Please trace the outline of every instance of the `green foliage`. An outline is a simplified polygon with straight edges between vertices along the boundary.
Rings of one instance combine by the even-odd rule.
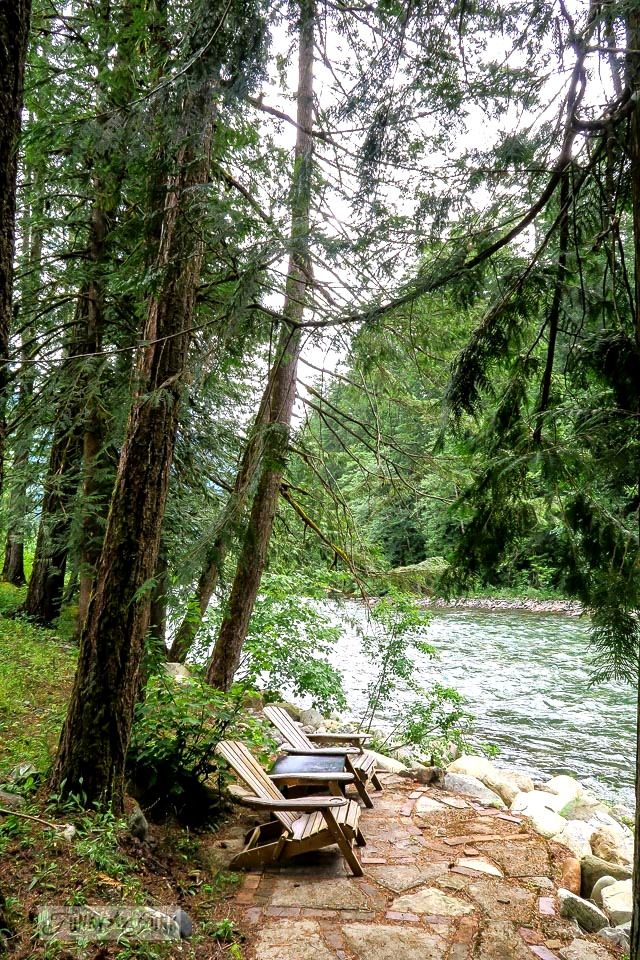
[[[245,687],[259,686],[280,699],[284,692],[295,697],[309,696],[314,706],[326,713],[346,706],[340,672],[327,661],[341,634],[341,630],[319,606],[327,597],[320,585],[312,586],[311,578],[295,573],[278,573],[272,570],[262,579],[262,588],[256,602],[237,679]],[[208,645],[217,626],[217,618],[211,618],[201,644]]]
[[[137,704],[132,736],[127,758],[127,771],[133,790],[153,816],[161,817],[171,813],[189,820],[211,818],[221,804],[221,796],[206,786],[210,776],[219,772],[214,749],[224,737],[235,737],[263,745],[265,740],[262,728],[244,710],[241,692],[225,694],[212,688],[199,677],[182,682],[158,674],[147,683],[144,699]]]
[[[413,652],[419,652],[430,657],[435,656],[435,648],[419,636],[425,631],[429,618],[424,609],[418,606],[413,598],[396,592],[388,595],[375,603],[371,610],[371,628],[363,634],[362,644],[365,656],[375,669],[377,673],[367,686],[367,706],[360,724],[370,731],[380,707],[391,701],[400,689],[415,690]]]
[[[75,669],[76,651],[60,643],[50,631],[38,628],[22,619],[7,620],[0,618],[0,725],[3,735],[0,745],[0,781],[19,763],[31,763],[41,774],[47,771],[57,745],[61,725],[66,711],[67,699]]]

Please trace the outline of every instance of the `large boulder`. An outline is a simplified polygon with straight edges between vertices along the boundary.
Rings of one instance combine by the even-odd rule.
[[[530,815],[530,823],[535,832],[548,839],[555,838],[565,830],[568,822],[559,814],[554,811],[541,807]]]
[[[294,721],[299,721],[301,716],[301,709],[297,706],[288,702],[284,701],[279,701],[272,704],[285,710],[291,716]]]
[[[375,751],[367,749],[366,753],[374,757],[376,761],[376,766],[378,770],[393,773],[400,773],[407,770],[407,766],[400,761],[391,757],[378,753]]]
[[[173,662],[166,662],[161,665],[166,676],[170,677],[176,681],[181,683],[191,679],[191,673],[188,666],[184,664]]]
[[[481,781],[474,777],[465,775],[447,772],[444,779],[444,789],[450,792],[455,793],[474,798],[483,804],[503,809],[506,806],[500,796],[485,786]]]
[[[597,935],[608,943],[618,946],[624,953],[628,953],[630,945],[630,940],[629,933],[622,927],[606,927],[599,931]]]
[[[510,808],[512,812],[531,817],[535,814],[542,810],[550,810],[558,813],[563,805],[562,798],[555,794],[544,791],[536,790],[531,791],[521,791],[514,797]]]
[[[558,893],[560,904],[560,914],[563,918],[576,920],[582,929],[588,932],[595,932],[610,924],[607,915],[598,907],[594,904],[577,896],[564,888],[559,888]]]
[[[300,723],[305,727],[311,728],[311,732],[315,732],[323,723],[323,715],[315,708],[308,708],[310,709],[303,710],[300,715]]]
[[[580,795],[583,791],[582,785],[574,778],[567,775],[559,775],[548,781],[545,785],[545,791],[562,797],[567,802],[574,799]]]
[[[617,880],[623,880],[630,879],[632,875],[631,871],[628,867],[608,862],[596,856],[586,856],[581,861],[582,887],[581,892],[583,897],[590,897],[595,884],[601,877],[610,876]]]
[[[534,787],[532,779],[526,775],[518,772],[494,768],[494,770],[488,772],[485,776],[478,778],[490,789],[499,795],[507,805],[510,805],[518,793],[533,791]]]
[[[616,926],[631,920],[633,909],[632,879],[615,882],[607,886],[601,891],[603,908],[608,917],[610,918],[612,925]]]
[[[602,892],[605,888],[617,882],[613,877],[605,876],[599,879],[594,885],[592,890],[590,899],[600,907],[603,905]]]
[[[633,861],[633,836],[614,821],[610,824],[601,826],[592,833],[591,844],[593,854],[609,862],[624,865],[630,865]]]
[[[590,841],[593,830],[586,822],[579,820],[569,820],[561,833],[554,836],[555,841],[564,845],[579,859],[592,853]]]
[[[453,774],[458,774],[471,777],[484,782],[486,776],[491,776],[497,772],[492,762],[485,757],[473,755],[464,754],[448,765],[447,772]]]
[[[574,939],[570,944],[559,951],[562,960],[611,960],[611,954],[605,947],[583,939]]]

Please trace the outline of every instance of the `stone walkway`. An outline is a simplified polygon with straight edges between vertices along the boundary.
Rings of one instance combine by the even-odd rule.
[[[242,954],[248,960],[473,960],[603,960],[620,955],[616,949],[580,931],[575,923],[558,917],[557,886],[570,886],[571,852],[531,832],[525,820],[491,809],[433,787],[418,787],[393,775],[383,775],[385,791],[374,795],[374,809],[362,812],[361,826],[368,845],[360,850],[365,877],[353,878],[335,848],[246,875],[235,897],[232,911],[247,938]],[[212,852],[219,864],[243,844],[239,835],[252,822],[245,817]]]

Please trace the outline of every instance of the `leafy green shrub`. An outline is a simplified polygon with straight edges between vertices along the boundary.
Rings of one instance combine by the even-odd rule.
[[[244,686],[264,688],[280,697],[284,694],[295,697],[309,696],[314,706],[325,713],[344,708],[346,704],[340,672],[329,663],[327,658],[341,635],[341,628],[333,624],[327,614],[319,609],[317,601],[326,601],[326,594],[320,590],[313,591],[306,580],[298,575],[272,572],[263,578],[262,589],[256,601],[237,679]],[[217,628],[216,618],[221,614],[217,610],[202,637],[200,648],[210,647]]]
[[[211,775],[219,771],[214,749],[226,737],[235,737],[259,744],[265,744],[265,736],[260,725],[243,708],[241,693],[225,694],[210,687],[198,677],[182,682],[158,674],[149,681],[144,700],[137,705],[127,763],[130,788],[148,814],[158,819],[170,815],[191,823],[215,819],[222,805],[221,794],[217,783],[212,787],[207,782]]]
[[[463,750],[468,748],[465,739],[472,727],[472,717],[464,708],[464,698],[454,689],[437,683],[426,690],[414,681],[415,661],[413,654],[417,652],[432,658],[436,656],[436,649],[422,637],[430,618],[423,608],[419,607],[412,596],[394,591],[376,603],[371,612],[371,627],[363,636],[363,652],[376,669],[376,674],[367,687],[367,704],[361,725],[370,730],[381,706],[397,698],[398,693],[406,696],[396,724],[376,746],[384,751],[391,752],[407,747],[415,747],[433,763],[444,762],[453,747]]]

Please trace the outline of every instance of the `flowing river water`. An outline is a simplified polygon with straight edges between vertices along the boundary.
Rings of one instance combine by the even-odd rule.
[[[635,696],[630,686],[612,681],[591,686],[588,653],[588,621],[560,614],[459,609],[434,611],[424,637],[438,649],[435,661],[420,653],[414,654],[415,679],[425,687],[437,680],[458,690],[467,700],[468,709],[476,719],[473,741],[499,747],[498,766],[516,766],[540,780],[562,772],[575,776],[602,798],[632,806],[635,746]],[[333,661],[342,672],[351,714],[357,716],[363,712],[366,686],[375,673],[360,652],[361,639],[356,629],[347,626]],[[391,723],[402,708],[401,696],[381,710],[382,723]],[[366,610],[349,603],[349,616],[366,629]]]

